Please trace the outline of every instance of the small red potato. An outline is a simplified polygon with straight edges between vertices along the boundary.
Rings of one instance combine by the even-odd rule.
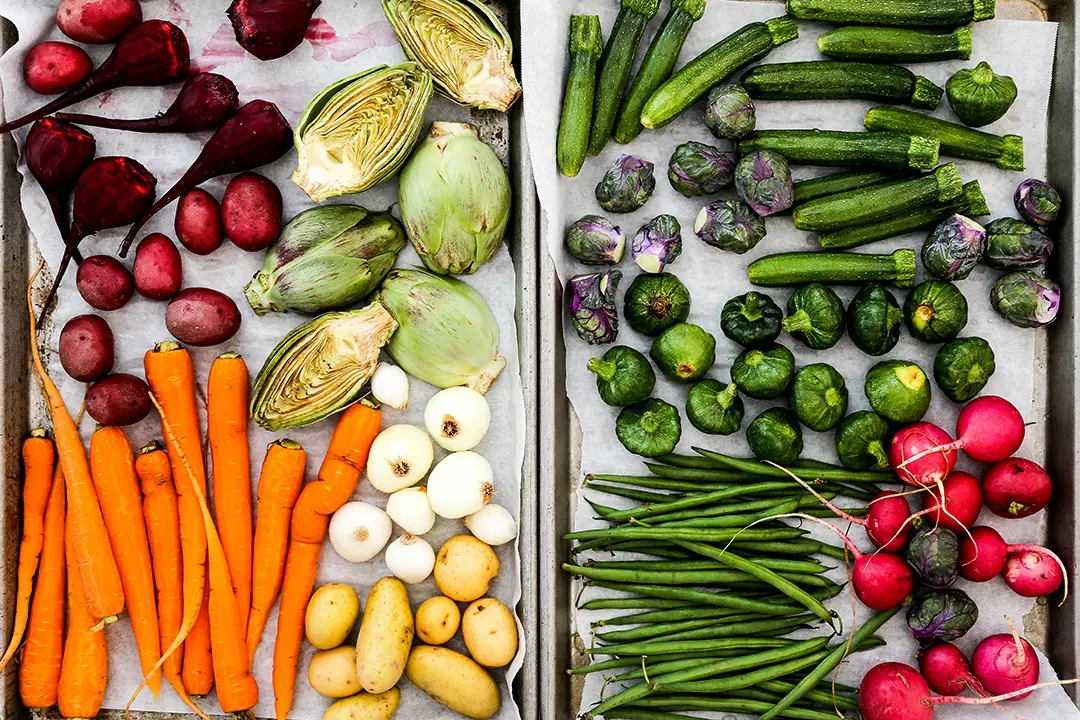
[[[86,258],[79,267],[76,276],[76,283],[79,293],[88,304],[99,310],[115,310],[124,306],[134,294],[134,282],[131,272],[120,262],[111,256],[97,255]]]
[[[237,247],[249,252],[264,250],[275,241],[281,229],[283,203],[280,191],[274,183],[259,174],[248,172],[235,176],[229,184],[222,199],[221,210],[225,231],[228,237]]]
[[[66,323],[59,336],[59,354],[61,365],[70,377],[81,382],[94,382],[104,377],[112,370],[114,363],[114,336],[107,322],[99,316],[87,314],[74,317]]]
[[[241,317],[238,307],[232,299],[220,292],[207,288],[187,288],[179,293],[168,305],[166,311],[166,324],[169,331],[175,338],[186,344],[194,346],[211,346],[225,342],[235,335],[241,324]]]
[[[178,202],[174,226],[177,238],[182,245],[196,255],[208,255],[223,244],[225,235],[222,220],[221,208],[216,199],[208,192],[199,187],[184,194]]]
[[[50,95],[65,92],[87,77],[93,69],[92,60],[82,48],[67,42],[47,41],[33,46],[25,57],[23,66],[25,82],[30,89],[39,94]]]
[[[169,237],[160,233],[152,233],[145,237],[136,248],[133,271],[135,290],[142,296],[152,300],[169,300],[178,293],[182,285],[182,260],[178,249]]]
[[[56,12],[56,23],[60,30],[72,40],[87,43],[109,43],[118,39],[131,28],[142,21],[142,10],[138,0],[62,0]]]
[[[96,421],[104,425],[118,426],[129,425],[139,422],[148,415],[152,407],[149,395],[149,388],[142,379],[129,374],[119,373],[107,376],[94,384],[88,389],[85,399],[87,413]]]

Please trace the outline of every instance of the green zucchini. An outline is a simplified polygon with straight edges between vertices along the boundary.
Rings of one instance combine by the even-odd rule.
[[[794,184],[794,206],[822,197],[865,187],[897,178],[897,173],[884,171],[850,171],[799,181]]]
[[[621,0],[621,7],[601,57],[588,153],[594,156],[600,153],[610,137],[626,88],[638,47],[648,21],[656,14],[660,0]]]
[[[978,181],[972,181],[964,185],[962,194],[957,198],[949,202],[918,207],[906,213],[871,224],[845,228],[831,232],[819,234],[818,240],[822,248],[831,250],[848,249],[915,231],[933,227],[945,219],[956,213],[969,217],[976,217],[989,214],[989,209]]]
[[[672,73],[685,40],[693,24],[703,16],[707,0],[672,0],[671,7],[661,26],[652,40],[625,97],[616,122],[613,135],[618,143],[629,143],[642,132],[641,117],[642,111],[649,98]]]
[[[963,183],[955,165],[951,163],[940,166],[928,175],[910,179],[890,182],[816,199],[800,206],[793,211],[793,222],[797,228],[809,231],[824,232],[877,222],[925,205],[948,202],[962,194]]]
[[[914,250],[904,248],[887,255],[875,255],[840,252],[790,252],[765,256],[751,263],[748,268],[748,276],[751,283],[760,286],[790,286],[811,283],[836,284],[861,284],[871,282],[889,283],[898,288],[911,288],[914,284],[916,265],[916,255]]]
[[[765,57],[773,48],[798,38],[798,24],[789,17],[777,17],[761,23],[751,23],[737,30],[686,64],[654,92],[643,109],[640,121],[644,127],[652,129],[666,125],[704,96],[710,88],[725,81],[740,68]]]
[[[907,133],[935,139],[940,142],[940,153],[947,156],[991,163],[1003,169],[1019,171],[1024,169],[1023,137],[1016,135],[999,136],[911,111],[887,107],[870,108],[865,117],[864,125],[867,129]]]
[[[762,65],[753,68],[743,76],[741,83],[753,99],[784,100],[860,99],[907,104],[917,108],[936,109],[944,91],[930,80],[899,66],[847,61],[805,61]]]
[[[793,164],[845,167],[882,167],[902,169],[909,168],[926,170],[934,168],[938,163],[938,144],[920,137],[894,133],[852,132],[813,130],[767,130],[759,131],[736,143],[736,150],[741,155],[760,150],[770,150],[778,153]]]
[[[912,63],[957,59],[968,60],[972,51],[972,30],[970,26],[963,26],[949,32],[883,27],[867,27],[849,26],[835,29],[819,37],[818,48],[823,55],[842,60],[857,60],[890,63]]]
[[[570,20],[569,39],[570,66],[565,89],[557,142],[557,163],[562,174],[569,177],[575,177],[583,165],[588,145],[591,126],[596,82],[596,66],[602,51],[602,34],[599,17],[594,15],[573,15]]]
[[[787,13],[797,19],[848,25],[877,25],[907,27],[957,27],[976,21],[994,19],[996,0],[787,0]]]

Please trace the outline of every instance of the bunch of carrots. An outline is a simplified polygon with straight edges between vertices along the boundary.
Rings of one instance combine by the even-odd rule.
[[[208,718],[192,699],[216,689],[222,712],[249,715],[260,694],[250,668],[272,607],[281,594],[274,653],[273,686],[277,716],[283,720],[291,707],[304,621],[330,516],[352,496],[382,420],[378,410],[358,402],[342,414],[316,480],[302,488],[306,457],[302,446],[285,438],[269,445],[258,483],[258,523],[253,521],[247,433],[249,374],[241,355],[226,352],[213,362],[207,384],[207,439],[212,462],[215,508],[210,512],[192,358],[178,343],[164,342],[147,352],[143,363],[151,401],[159,413],[164,442],[145,445],[137,457],[121,428],[99,426],[86,452],[75,422],[40,359],[32,297],[28,287],[32,362],[52,419],[55,442],[36,429],[24,443],[23,535],[20,547],[15,628],[0,665],[2,671],[26,639],[19,670],[20,694],[28,708],[45,708],[58,703],[62,717],[87,718],[98,714],[105,692],[108,658],[103,627],[128,610],[144,677],[127,707],[145,686],[157,696],[163,676],[194,713]]]

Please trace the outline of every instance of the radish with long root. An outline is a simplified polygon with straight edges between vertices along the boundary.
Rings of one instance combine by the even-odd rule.
[[[1031,687],[1039,682],[1040,673],[1039,660],[1033,647],[1024,639],[1019,636],[1013,623],[1006,617],[1011,633],[991,635],[979,643],[972,655],[971,667],[977,679],[989,693],[997,694],[1014,693]],[[1007,699],[1020,700],[1031,694],[1029,690],[1021,694]]]
[[[918,650],[917,657],[920,671],[931,690],[939,695],[956,696],[969,689],[982,696],[987,695],[981,683],[973,673],[970,663],[959,648],[950,642],[940,641]]]
[[[936,487],[953,471],[957,460],[956,450],[948,447],[953,441],[951,436],[939,426],[926,422],[919,422],[904,427],[895,433],[890,443],[889,458],[898,476],[908,485],[927,488]]]
[[[961,534],[973,526],[977,520],[983,504],[983,492],[978,479],[969,473],[962,471],[953,471],[942,482],[940,495],[934,492],[924,493],[923,506],[929,516],[928,521]]]
[[[41,186],[49,203],[61,237],[66,237],[70,229],[68,202],[79,177],[93,160],[96,153],[96,141],[92,135],[72,125],[50,118],[45,118],[34,123],[27,135],[25,146],[26,163],[31,173]],[[81,262],[81,256],[76,252],[73,256],[77,262]]]
[[[1047,506],[1052,496],[1053,490],[1051,479],[1041,466],[1027,459],[1012,457],[994,464],[985,474],[983,478],[982,489],[986,505],[994,514],[1004,518],[1023,518],[1038,512]]]
[[[959,570],[961,577],[973,582],[986,582],[1001,574],[1006,583],[1014,592],[1024,597],[1039,597],[1051,594],[1064,585],[1067,596],[1067,579],[1064,565],[1058,556],[1048,549],[1040,546],[1028,544],[1009,545],[994,528],[979,526],[971,529],[968,537],[962,538],[959,549]]]
[[[909,473],[920,477],[912,465],[928,457],[934,458],[949,452],[953,453],[953,464],[955,464],[955,451],[962,450],[971,459],[981,462],[998,462],[1012,456],[1022,445],[1026,432],[1024,420],[1017,408],[1005,399],[997,396],[982,396],[970,402],[960,411],[956,426],[956,440],[943,441],[921,450],[910,448],[898,464],[890,455],[899,475],[906,480]]]

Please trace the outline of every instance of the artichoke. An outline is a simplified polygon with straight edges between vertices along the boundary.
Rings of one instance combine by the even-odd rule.
[[[312,424],[342,409],[353,401],[378,365],[379,353],[399,325],[382,304],[376,301],[361,310],[327,313],[300,325],[285,336],[272,351],[255,379],[250,404],[250,415],[261,427],[274,432]]]
[[[689,141],[677,147],[670,159],[668,177],[673,188],[686,197],[692,197],[715,194],[723,188],[732,184],[738,159],[737,154],[695,141]]]
[[[923,586],[934,589],[945,589],[954,584],[958,578],[959,542],[955,533],[948,528],[924,524],[913,535],[908,543],[907,554],[908,562],[920,577]]]
[[[432,74],[437,90],[456,102],[473,108],[507,111],[522,94],[513,65],[513,42],[505,26],[484,3],[474,0],[382,0],[382,7],[401,44],[402,49],[407,58],[420,64]]]
[[[986,228],[987,236],[986,264],[997,269],[1014,270],[1038,267],[1045,264],[1053,251],[1054,243],[1040,231],[1017,219],[1009,218],[1002,218],[989,223]]]
[[[928,643],[940,640],[951,641],[961,638],[972,628],[978,618],[978,608],[968,595],[959,589],[931,591],[914,602],[907,612],[906,620],[913,637],[921,643]]]
[[[1054,187],[1043,181],[1033,178],[1023,181],[1018,187],[1014,196],[1014,203],[1018,212],[1030,223],[1037,226],[1045,226],[1057,219],[1062,203],[1062,198]]]
[[[621,261],[625,248],[626,238],[622,230],[603,217],[596,215],[586,215],[571,225],[565,237],[565,244],[569,253],[580,262],[587,265],[615,265]]]
[[[973,127],[980,127],[994,122],[1004,116],[1017,98],[1017,86],[1011,77],[995,75],[989,63],[981,62],[973,69],[963,69],[956,72],[946,83],[946,92],[950,105],[957,116],[964,124]]]
[[[709,93],[705,113],[705,124],[715,137],[726,139],[738,139],[744,137],[756,128],[755,108],[748,92],[741,86],[734,83],[715,87]]]
[[[704,207],[699,213],[695,221],[694,229],[699,238],[712,246],[740,254],[744,253],[755,247],[766,234],[765,221],[751,207],[739,200],[724,200]]]
[[[589,344],[604,344],[614,342],[618,334],[618,319],[615,297],[617,287],[622,275],[619,270],[611,270],[605,273],[595,273],[577,276],[568,281],[568,298],[572,324],[579,336]]]
[[[393,265],[405,242],[405,233],[400,223],[388,213],[372,213],[357,205],[337,204],[312,208],[297,215],[285,226],[276,242],[267,252],[263,267],[244,288],[247,299],[255,313],[295,311],[313,314],[351,306],[372,293]]]
[[[502,244],[511,211],[511,189],[507,173],[493,150],[480,140],[473,126],[461,123],[433,122],[428,138],[423,141],[402,170],[399,189],[400,212],[410,241],[429,270],[442,274],[471,274],[491,258]]]
[[[990,298],[994,309],[1009,322],[1020,327],[1040,327],[1053,322],[1056,318],[1060,307],[1061,289],[1058,283],[1029,271],[1015,271],[1002,276],[992,288]]]
[[[954,214],[941,223],[927,238],[922,249],[922,261],[928,272],[935,277],[946,280],[957,280],[967,278],[982,257],[986,250],[987,231],[981,225],[970,219],[958,214]]]
[[[600,205],[609,212],[618,213],[626,213],[638,210],[647,202],[655,189],[654,166],[651,162],[645,161],[630,155],[621,155],[605,174],[596,187],[595,196]]]
[[[642,270],[649,273],[662,273],[667,265],[675,261],[682,252],[681,225],[673,215],[659,215],[640,228],[633,239],[632,252],[633,259]]]
[[[735,184],[738,195],[759,215],[766,216],[781,212],[791,207],[794,200],[794,185],[788,164],[784,157],[777,153],[769,150],[756,150],[741,158],[736,169]]]
[[[439,388],[465,385],[485,394],[506,365],[506,360],[498,351],[499,329],[493,314],[481,295],[462,281],[433,274],[421,269],[400,269],[391,271],[383,282],[378,297],[398,323],[399,328],[386,347],[393,361],[410,375]]]
[[[378,66],[336,82],[319,93],[308,105],[296,126],[294,140],[298,155],[298,166],[291,179],[316,202],[340,195],[363,192],[395,174],[405,162],[421,131],[426,110],[433,93],[432,75],[417,64],[407,62],[392,67]]]

